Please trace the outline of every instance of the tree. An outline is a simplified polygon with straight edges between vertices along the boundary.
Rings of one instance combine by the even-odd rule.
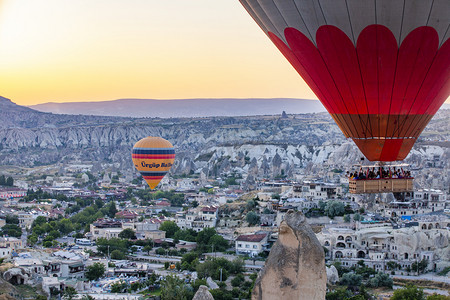
[[[370,279],[369,283],[371,287],[385,287],[392,288],[393,284],[393,281],[388,274],[383,273],[379,272],[381,273],[377,273],[374,277]]]
[[[159,230],[165,231],[166,233],[166,237],[168,238],[172,238],[179,229],[180,231],[180,229],[176,224],[175,222],[171,221],[164,221],[160,226]]]
[[[358,274],[352,273],[346,273],[341,277],[340,284],[342,285],[346,285],[350,287],[356,287],[360,285],[362,280],[362,276]]]
[[[86,269],[87,270],[85,274],[85,275],[88,280],[97,280],[103,276],[105,272],[105,266],[101,263],[97,262],[92,265],[88,266]]]
[[[353,220],[356,221],[361,221],[361,217],[360,214],[356,213],[355,213],[353,217]]]
[[[195,242],[196,240],[197,233],[195,230],[191,229],[183,229],[185,230],[180,229],[174,234],[173,238],[179,240],[187,241],[191,242]]]
[[[258,216],[255,212],[251,211],[246,216],[246,220],[249,224],[250,225],[254,225],[258,224],[260,220],[260,216]]]
[[[217,234],[214,234],[210,239],[208,244],[212,246],[213,244],[214,246],[214,250],[217,251],[225,251],[227,248],[228,250],[229,244],[227,240],[226,240],[221,236]]]
[[[425,300],[425,298],[423,290],[418,288],[414,285],[407,285],[407,286],[401,289],[399,289],[395,290],[392,297],[391,296],[391,300]]]
[[[345,206],[343,202],[333,200],[327,202],[324,210],[325,214],[329,217],[332,218],[336,216],[341,216],[344,214],[345,210]]]
[[[345,214],[343,218],[344,222],[349,223],[350,221],[350,215],[346,214],[346,216]]]
[[[347,299],[352,296],[351,292],[345,288],[339,288],[339,289],[327,293],[325,299],[328,300],[342,300]]]
[[[400,264],[397,264],[399,263],[392,261],[388,261],[390,262],[386,262],[388,263],[386,264],[389,269],[392,270],[396,270],[400,268]]]
[[[234,277],[231,281],[231,285],[234,287],[240,287],[243,283],[245,280],[245,279],[244,275],[240,274],[238,274],[238,275]]]
[[[116,214],[118,211],[115,204],[115,201],[111,201],[109,205],[107,214],[110,218],[114,218]]]
[[[127,282],[121,281],[116,283],[115,283],[111,285],[111,293],[125,293],[128,287],[128,286]]]
[[[15,225],[19,224],[19,220],[17,216],[13,215],[6,215],[5,220],[6,224],[17,224]],[[46,222],[45,216],[40,218],[44,218],[45,222]]]
[[[216,234],[216,230],[213,228],[206,228],[204,229],[198,233],[196,240],[197,244],[197,249],[202,252],[207,251],[212,251],[212,244],[210,244],[210,239]]]
[[[143,251],[148,253],[149,254],[153,247],[150,245],[146,245],[145,247],[144,245]]]
[[[193,296],[193,289],[186,285],[184,281],[174,276],[166,276],[164,280],[161,285],[161,299],[170,300],[182,300],[191,299]]]
[[[78,294],[75,288],[68,286],[67,286],[64,291],[63,293],[63,297],[61,298],[69,300],[75,299],[75,296]]]
[[[133,229],[129,228],[127,228],[120,232],[118,236],[123,239],[136,239],[136,235]]]
[[[251,210],[256,206],[256,202],[253,200],[248,200],[246,204],[246,208],[247,210]]]
[[[449,296],[440,295],[435,293],[434,294],[427,297],[427,300],[449,300],[450,298]]]
[[[18,226],[14,224],[8,224],[2,227],[0,235],[3,236],[5,235],[13,237],[20,238],[22,234],[22,229]]]
[[[7,186],[12,186],[14,185],[14,181],[12,177],[8,177],[5,184]]]
[[[126,258],[125,254],[119,250],[113,250],[110,255],[111,259],[120,260],[122,260]]]

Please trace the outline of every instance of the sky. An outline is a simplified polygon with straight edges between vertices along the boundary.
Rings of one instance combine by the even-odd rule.
[[[20,106],[50,102],[97,101],[127,98],[140,98],[153,99],[282,97],[316,99],[314,94],[257,25],[237,0],[0,0],[0,95],[9,98]]]

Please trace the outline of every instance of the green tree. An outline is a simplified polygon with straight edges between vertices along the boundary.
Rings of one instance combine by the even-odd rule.
[[[111,259],[120,260],[122,260],[126,258],[125,254],[123,254],[125,253],[119,250],[113,250],[110,254]]]
[[[15,225],[19,224],[19,221],[18,216],[12,215],[6,215],[5,220],[6,224],[17,224]],[[43,217],[42,217],[42,218],[46,219]],[[46,220],[45,221],[46,223]]]
[[[260,216],[255,213],[256,212],[250,211],[246,216],[246,220],[249,224],[250,225],[254,225],[258,224],[260,220]]]
[[[243,274],[238,274],[238,275],[234,277],[231,281],[231,285],[234,287],[240,287],[243,283],[245,280],[245,278]]]
[[[353,220],[356,221],[361,221],[361,217],[360,214],[356,213],[353,215]]]
[[[399,289],[395,290],[392,297],[391,296],[391,300],[425,300],[425,298],[423,290],[418,288],[414,285],[407,285],[407,286],[401,289]]]
[[[125,293],[127,291],[128,285],[126,282],[122,281],[115,283],[111,285],[111,293]]]
[[[351,218],[350,219],[350,215],[346,214],[346,216],[345,214],[343,218],[344,222],[349,223]]]
[[[216,230],[213,228],[206,228],[204,229],[198,233],[196,240],[197,244],[197,248],[198,250],[203,252],[208,251],[212,251],[212,246],[210,243],[210,239],[216,234]]]
[[[247,210],[251,210],[256,206],[256,202],[253,200],[248,200],[246,204],[246,208]]]
[[[379,272],[381,273],[377,273],[373,278],[372,277],[369,281],[370,286],[373,287],[377,288],[378,287],[385,287],[392,288],[393,284],[393,281],[388,274],[383,273]]]
[[[183,230],[179,229],[174,235],[173,238],[177,240],[180,240],[194,242],[196,241],[197,232],[196,231],[192,229],[187,229]]]
[[[172,238],[179,229],[180,231],[180,229],[176,224],[175,222],[171,221],[164,221],[160,226],[159,230],[165,231],[166,233],[166,237],[168,238]]]
[[[221,236],[217,234],[214,234],[209,240],[208,245],[210,245],[212,250],[212,246],[214,245],[214,250],[219,252],[224,251],[227,249],[228,249],[229,245],[228,241],[226,240]]]
[[[136,235],[133,229],[129,228],[123,230],[118,234],[119,238],[126,239],[136,239]]]
[[[325,214],[329,217],[332,218],[336,216],[341,216],[344,214],[345,210],[345,204],[342,202],[334,200],[332,200],[327,202],[324,210]]]
[[[32,234],[27,237],[27,241],[28,245],[32,246],[36,244],[38,240],[38,236],[34,234]]]
[[[111,201],[108,207],[108,211],[107,214],[110,218],[114,218],[116,214],[118,211],[115,204],[115,201]]]
[[[356,287],[360,285],[362,280],[362,276],[358,274],[352,273],[344,273],[340,280],[340,284],[342,285],[346,285],[350,287]]]
[[[427,297],[427,300],[450,300],[450,296],[446,296],[437,294],[436,293]]]
[[[193,298],[193,291],[192,287],[186,285],[184,281],[174,276],[166,276],[161,285],[161,299],[168,300],[187,300]]]
[[[89,280],[97,280],[103,276],[105,272],[105,268],[104,264],[97,262],[92,265],[88,266],[86,269],[85,277]]]
[[[2,236],[6,236],[5,235],[13,237],[20,238],[22,234],[22,229],[18,226],[14,224],[8,224],[4,226],[1,229],[0,235]]]
[[[62,298],[65,299],[70,300],[75,299],[76,295],[78,294],[75,288],[68,286],[64,290]]]
[[[352,293],[348,290],[345,288],[339,288],[326,294],[326,300],[345,300],[352,296]]]

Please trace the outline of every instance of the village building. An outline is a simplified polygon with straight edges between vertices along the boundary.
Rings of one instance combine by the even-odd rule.
[[[258,233],[260,234],[241,235],[235,240],[235,244],[236,254],[247,255],[254,257],[261,253],[262,251],[267,250],[268,244],[268,233]]]

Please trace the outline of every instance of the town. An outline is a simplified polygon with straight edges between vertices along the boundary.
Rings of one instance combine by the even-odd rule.
[[[430,291],[448,296],[449,249],[450,207],[448,189],[437,189],[434,185],[414,188],[411,192],[359,194],[349,192],[348,170],[330,168],[311,173],[306,172],[289,179],[285,176],[256,179],[250,188],[241,174],[230,172],[215,178],[207,178],[201,174],[165,177],[156,191],[151,191],[143,179],[133,172],[122,173],[106,163],[96,170],[93,163],[64,164],[29,168],[26,176],[18,174],[0,175],[0,225],[1,229],[0,252],[3,279],[13,285],[7,292],[14,297],[20,294],[23,299],[45,299],[61,295],[69,299],[139,299],[169,296],[175,287],[190,297],[203,285],[208,286],[212,295],[218,299],[249,298],[254,282],[278,236],[278,229],[288,210],[299,211],[306,216],[325,252],[328,282],[332,286],[344,285],[357,287],[364,281],[367,287],[388,289],[378,291],[379,296],[391,296],[393,283],[419,279],[436,283]],[[440,170],[432,160],[421,170],[413,170],[412,176]],[[338,288],[333,291],[339,299],[344,291]]]

